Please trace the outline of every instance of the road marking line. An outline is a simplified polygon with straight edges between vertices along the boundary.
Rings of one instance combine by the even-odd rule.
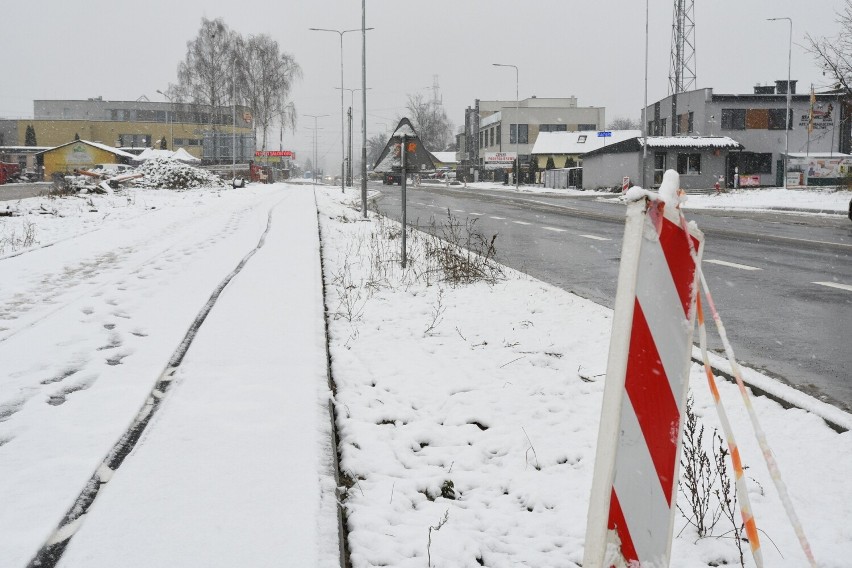
[[[513,223],[523,225],[531,225],[531,223],[522,221],[516,221],[518,220],[514,221],[513,222]]]
[[[557,232],[566,232],[566,230],[565,229],[550,227],[546,227],[546,226],[542,229]]]
[[[504,220],[506,219],[502,217],[492,216],[489,218],[496,220]]]
[[[470,212],[469,215],[480,216],[485,215],[482,213],[474,212]]]
[[[585,238],[595,240],[606,241],[610,241],[611,239],[598,236],[594,235],[582,234],[578,236]]]
[[[736,268],[744,270],[753,271],[762,270],[761,268],[735,263],[714,259],[705,259],[704,262],[706,262],[729,267]]]
[[[831,282],[812,282],[815,284],[829,287],[836,288],[848,291],[852,291],[852,285],[842,284]]]
[[[463,210],[457,209],[452,210],[455,212],[461,213],[465,213],[465,211]]]

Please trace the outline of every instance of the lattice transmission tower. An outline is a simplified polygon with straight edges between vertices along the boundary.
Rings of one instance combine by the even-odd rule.
[[[669,95],[687,91],[695,87],[696,77],[695,26],[694,0],[674,0],[674,9],[672,31],[669,82]]]

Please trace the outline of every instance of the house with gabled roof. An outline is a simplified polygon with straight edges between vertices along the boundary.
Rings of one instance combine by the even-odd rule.
[[[96,142],[84,140],[76,140],[42,151],[37,154],[39,161],[44,165],[44,175],[48,180],[54,173],[65,174],[70,174],[77,170],[90,168],[97,164],[130,164],[136,156],[128,152]]]
[[[581,165],[583,155],[594,150],[642,135],[640,130],[619,130],[607,131],[585,130],[572,132],[562,131],[540,132],[531,151],[532,156],[537,162],[538,169],[542,170],[546,168],[548,161],[552,160],[554,168],[564,168]]]

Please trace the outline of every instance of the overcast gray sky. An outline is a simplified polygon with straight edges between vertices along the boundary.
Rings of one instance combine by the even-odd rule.
[[[606,106],[607,121],[620,115],[638,119],[643,102],[645,1],[639,0],[433,0],[429,1],[367,0],[367,34],[368,136],[394,126],[396,116],[402,115],[409,92],[432,97],[433,76],[437,75],[444,106],[456,128],[463,123],[463,110],[477,99],[515,99],[514,70],[492,67],[493,62],[519,65],[520,98],[577,96],[579,106]],[[361,27],[361,1],[335,0],[240,2],[221,0],[149,0],[145,2],[40,0],[6,2],[0,39],[4,54],[0,90],[0,118],[32,117],[34,99],[82,99],[99,96],[109,100],[163,99],[156,91],[175,81],[177,65],[185,57],[186,43],[197,35],[202,17],[223,19],[242,35],[268,33],[301,64],[304,75],[292,94],[299,114],[330,114],[319,121],[318,147],[328,169],[339,161],[340,131],[340,42],[337,34],[307,31],[309,27],[344,29]],[[843,0],[695,0],[698,87],[713,87],[717,93],[748,93],[756,83],[767,84],[787,76],[788,23],[766,21],[767,16],[793,18],[792,79],[798,79],[800,92],[828,82],[802,47],[805,35],[835,35],[835,15]],[[649,103],[667,95],[673,0],[650,0]],[[361,87],[361,33],[344,35],[344,87]],[[296,132],[284,132],[283,148],[296,150],[300,159],[311,153],[313,119],[301,116]],[[356,94],[354,152],[359,155],[361,105]],[[274,132],[272,147],[278,149],[279,135]]]

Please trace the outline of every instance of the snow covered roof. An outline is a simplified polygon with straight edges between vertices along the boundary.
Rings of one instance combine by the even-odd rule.
[[[13,153],[17,153],[38,152],[50,149],[53,147],[45,146],[0,146],[0,152]]]
[[[493,124],[501,122],[502,118],[502,114],[500,110],[481,119],[480,122],[479,127],[482,128],[489,126]]]
[[[597,131],[551,132],[540,132],[532,149],[531,154],[556,154],[579,155],[625,140],[641,136],[641,130],[612,130],[609,137],[599,137]]]
[[[458,163],[455,152],[430,152],[434,159],[433,161],[435,161],[446,164],[452,163],[453,164]]]
[[[135,159],[136,155],[120,150],[119,148],[113,147],[100,143],[79,139],[81,140],[76,140],[54,147],[49,148],[38,153],[42,153],[64,147],[73,144],[81,143],[109,152],[117,156],[129,159]]]
[[[726,136],[649,136],[647,140],[649,148],[717,149],[738,150],[743,148],[742,144]],[[644,145],[642,136],[638,136],[607,145],[587,153],[585,157],[609,153],[626,153],[640,151]]]
[[[138,156],[134,156],[133,159],[135,161],[145,161],[152,158],[159,157],[172,158],[174,157],[174,153],[168,150],[162,149],[145,148]]]
[[[177,160],[185,162],[198,162],[202,160],[192,155],[183,148],[181,147],[173,153],[172,157]]]
[[[672,136],[666,137],[662,136],[648,137],[648,148],[655,147],[666,148],[670,147],[685,148],[727,148],[732,149],[743,148],[740,143],[726,136]],[[642,144],[642,139],[640,138],[638,143]]]
[[[847,158],[852,157],[852,155],[843,153],[835,152],[832,153],[828,152],[818,152],[802,153],[792,152],[787,155],[791,158],[829,159],[834,159]]]

